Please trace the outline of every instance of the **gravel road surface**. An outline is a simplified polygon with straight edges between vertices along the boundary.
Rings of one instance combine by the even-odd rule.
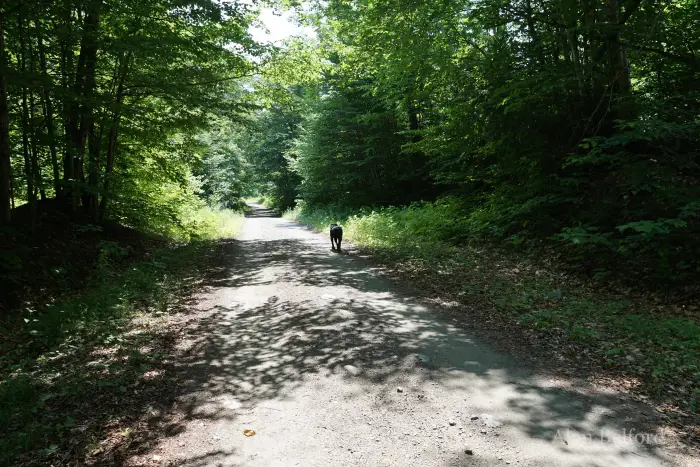
[[[597,390],[583,384],[537,375],[513,358],[503,356],[416,297],[409,288],[381,276],[369,263],[354,255],[331,252],[328,235],[320,235],[290,221],[275,217],[261,206],[254,206],[224,271],[196,304],[201,316],[197,333],[185,347],[178,409],[187,414],[177,428],[164,435],[146,459],[154,465],[213,466],[594,466],[687,466],[694,460],[672,455],[665,433],[652,430],[643,422],[651,417],[646,407],[623,401],[618,394]]]

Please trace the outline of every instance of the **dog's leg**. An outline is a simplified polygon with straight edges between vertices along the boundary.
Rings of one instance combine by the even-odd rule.
[[[331,246],[332,250],[335,250],[334,238],[332,234],[331,234],[330,238],[331,242]]]
[[[337,240],[336,238],[337,246],[338,251],[341,251],[341,248],[342,238],[338,238]]]

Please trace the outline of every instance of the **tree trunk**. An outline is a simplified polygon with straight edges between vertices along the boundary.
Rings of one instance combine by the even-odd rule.
[[[578,34],[575,30],[577,29],[577,23],[572,24],[567,24],[566,31],[567,42],[571,52],[571,57],[574,73],[578,83],[579,92],[580,96],[583,96],[585,91],[585,84],[581,64],[581,59],[579,53],[579,47]]]
[[[35,177],[30,155],[29,150],[29,128],[28,93],[26,85],[22,84],[22,143],[27,192],[27,199],[30,205],[31,213],[31,222],[33,227],[35,221],[36,201],[35,182]],[[26,75],[26,60],[24,30],[24,23],[21,13],[18,18],[20,53],[18,57],[19,66],[22,73]]]
[[[584,48],[585,46],[583,70],[589,70],[594,58],[594,45],[598,38],[595,28],[596,16],[596,2],[592,0],[586,0],[584,4],[583,19],[584,17]],[[586,90],[588,96],[594,91],[594,82],[592,73],[588,73],[586,80]]]
[[[620,94],[627,94],[630,89],[630,77],[625,49],[621,47],[618,41],[621,29],[624,24],[622,20],[620,8],[621,1],[616,0],[605,0],[605,12],[607,23],[616,25],[613,31],[608,37],[606,41],[606,48],[609,54],[611,66],[610,68],[612,76],[611,80],[616,90]]]
[[[74,139],[74,146],[76,150],[75,169],[75,178],[85,185],[84,164],[85,149],[89,133],[93,130],[94,121],[93,117],[95,80],[95,71],[97,60],[99,22],[102,0],[96,0],[90,3],[89,8],[84,20],[84,29],[80,57],[84,64],[83,72],[76,75],[76,89],[81,90],[76,94],[82,97],[79,114],[80,123]],[[88,193],[84,191],[82,196],[83,206],[89,209],[90,197]],[[75,205],[77,200],[73,200]]]
[[[35,100],[34,95],[31,91],[29,94],[29,105],[30,115],[29,124],[31,132],[31,151],[30,153],[32,166],[32,170],[35,182],[35,198],[37,189],[41,196],[41,200],[46,200],[46,193],[44,185],[39,161],[40,153],[37,140],[38,136],[38,132],[36,123],[35,106]]]
[[[53,117],[53,107],[50,94],[50,80],[47,69],[47,64],[40,21],[37,17],[36,21],[38,46],[40,59],[40,64],[42,75],[46,80],[43,90],[43,103],[42,107],[44,112],[47,130],[47,138],[50,150],[55,194],[58,198],[61,193],[61,186],[54,126]]]
[[[120,116],[117,109],[112,118],[108,139],[107,154],[102,197],[99,204],[99,221],[102,222],[105,218],[110,192],[110,184],[116,155],[118,128]]]
[[[108,137],[107,155],[102,197],[99,206],[99,218],[100,222],[104,221],[106,215],[110,192],[110,187],[112,174],[117,151],[117,140],[120,117],[120,109],[123,98],[124,86],[129,68],[131,56],[131,55],[122,56],[119,78],[116,94],[115,103],[115,109],[113,114]]]
[[[101,148],[106,118],[101,118],[98,132],[95,131],[95,124],[89,133],[89,176],[88,180],[89,186],[89,191],[88,195],[89,201],[88,208],[90,216],[95,222],[99,222],[99,191],[100,185],[99,181],[100,177],[101,153]]]
[[[64,39],[61,42],[61,55],[62,83],[63,91],[65,95],[63,104],[64,144],[63,167],[63,179],[62,196],[65,202],[73,213],[77,208],[72,201],[75,199],[74,192],[76,188],[74,170],[75,150],[73,146],[73,136],[77,132],[76,125],[77,118],[75,117],[76,99],[76,95],[70,91],[71,82],[73,78],[73,44],[70,43],[71,23],[71,11],[67,7],[64,12],[63,25],[67,32]]]
[[[38,133],[39,133],[36,116],[36,99],[33,91],[29,91],[29,124],[31,140],[31,151],[30,153],[32,166],[32,170],[35,182],[35,199],[37,189],[41,196],[41,200],[46,200],[46,193],[44,185],[39,161],[40,155],[40,151],[38,143]],[[33,42],[31,36],[29,38],[29,68],[33,78],[36,72]]]
[[[4,38],[4,18],[0,15],[0,225],[9,223],[11,216],[11,201],[12,197],[10,171],[11,171],[10,156],[9,131],[9,112],[7,94],[6,72],[7,66],[5,57]]]
[[[629,0],[625,6],[624,12],[621,11],[619,0],[605,0],[603,11],[607,25],[609,25],[609,29],[606,33],[604,43],[597,51],[591,63],[591,70],[595,69],[598,64],[608,51],[609,52],[611,77],[609,84],[614,86],[619,93],[627,93],[630,89],[630,80],[626,53],[619,43],[619,39],[622,29],[633,14],[637,13],[642,0]]]

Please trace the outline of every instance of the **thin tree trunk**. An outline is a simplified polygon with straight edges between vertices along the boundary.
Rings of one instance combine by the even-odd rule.
[[[4,38],[4,18],[0,15],[0,224],[5,224],[9,223],[11,216],[11,200],[13,199],[11,181],[10,147],[9,140],[9,110],[7,96],[7,91],[6,74],[7,66],[5,57]]]
[[[75,111],[76,105],[76,95],[70,91],[71,82],[73,75],[73,47],[70,42],[71,26],[71,14],[70,9],[66,8],[63,20],[66,31],[65,38],[61,42],[61,52],[62,86],[65,94],[63,106],[64,142],[63,169],[63,185],[62,194],[64,199],[71,211],[75,212],[77,206],[74,205],[73,200],[75,199],[74,192],[76,188],[74,171],[75,149],[73,145],[74,134],[77,132]]]
[[[89,181],[89,210],[90,216],[95,222],[99,222],[99,190],[100,186],[99,179],[101,160],[101,150],[106,118],[100,118],[99,131],[95,133],[95,124],[89,134],[89,152],[90,158]]]
[[[581,66],[581,61],[579,53],[579,44],[577,34],[574,30],[577,25],[573,25],[567,24],[566,31],[567,42],[570,49],[574,73],[578,83],[579,93],[582,97],[584,94],[585,83]]]
[[[70,182],[71,190],[71,209],[73,213],[77,212],[81,194],[79,186],[79,182],[83,181],[82,159],[84,148],[84,137],[81,142],[81,134],[79,126],[81,110],[79,102],[83,97],[83,90],[86,56],[87,50],[86,43],[87,25],[84,25],[84,32],[77,64],[75,72],[75,80],[73,84],[73,93],[68,101],[67,114],[68,123],[67,132],[67,136],[70,149],[70,172],[72,178]]]
[[[36,21],[38,46],[40,58],[40,65],[43,77],[47,80],[43,88],[43,109],[45,117],[47,130],[47,138],[50,150],[53,175],[54,186],[56,197],[60,197],[61,189],[60,174],[57,153],[54,124],[53,119],[53,106],[50,94],[50,85],[51,81],[48,74],[47,67],[47,63],[40,20],[37,17]]]
[[[117,141],[120,118],[120,109],[123,98],[124,86],[129,68],[129,64],[132,56],[128,54],[124,57],[122,57],[122,61],[115,101],[115,109],[113,114],[108,137],[107,155],[102,198],[101,197],[99,208],[99,221],[104,221],[110,196],[110,189],[112,174],[117,152]]]
[[[9,186],[9,190],[11,202],[11,209],[14,210],[16,206],[15,205],[14,186],[13,184],[12,171],[10,166],[10,170],[9,175],[10,175]]]
[[[37,189],[42,200],[46,200],[46,193],[44,185],[39,161],[40,151],[37,139],[39,132],[36,117],[36,100],[33,91],[29,91],[29,122],[31,141],[31,154],[32,170],[35,182],[35,199]],[[29,41],[29,67],[31,75],[34,76],[36,71],[34,56],[34,49],[32,40],[30,36]]]
[[[43,181],[39,160],[40,152],[37,139],[38,137],[38,132],[36,123],[35,106],[35,100],[34,95],[31,91],[29,94],[29,105],[30,115],[29,124],[31,131],[31,141],[30,152],[32,167],[35,183],[35,199],[36,197],[36,191],[38,190],[42,200],[46,200],[46,193]]]
[[[584,61],[583,63],[584,69],[589,69],[593,57],[593,44],[595,39],[594,35],[595,15],[596,8],[595,3],[591,0],[586,0],[583,2],[582,23],[584,27],[583,32]]]
[[[98,214],[100,222],[104,221],[110,196],[111,181],[114,163],[116,157],[118,128],[120,116],[119,115],[118,110],[116,110],[112,118],[108,138],[107,155],[102,196],[99,205]]]
[[[29,150],[29,126],[28,119],[29,115],[28,106],[28,93],[26,85],[22,84],[22,143],[27,191],[27,198],[30,205],[31,213],[31,222],[33,227],[35,220],[36,198],[34,179],[34,172],[32,166]],[[25,49],[24,26],[22,15],[18,17],[20,52],[18,57],[19,67],[24,75],[26,72],[26,56]]]

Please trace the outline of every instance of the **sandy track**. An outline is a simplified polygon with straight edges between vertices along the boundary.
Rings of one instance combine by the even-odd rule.
[[[671,456],[663,447],[663,434],[644,426],[646,407],[623,404],[618,394],[598,392],[586,386],[538,376],[513,359],[499,354],[470,334],[430,310],[407,289],[380,277],[367,263],[353,256],[330,252],[330,240],[257,207],[247,220],[229,266],[197,304],[202,317],[180,367],[182,389],[178,404],[188,417],[177,429],[165,434],[148,458],[151,464],[194,466],[461,466],[629,466],[690,465],[693,461]],[[245,437],[244,429],[255,430],[255,436]]]

